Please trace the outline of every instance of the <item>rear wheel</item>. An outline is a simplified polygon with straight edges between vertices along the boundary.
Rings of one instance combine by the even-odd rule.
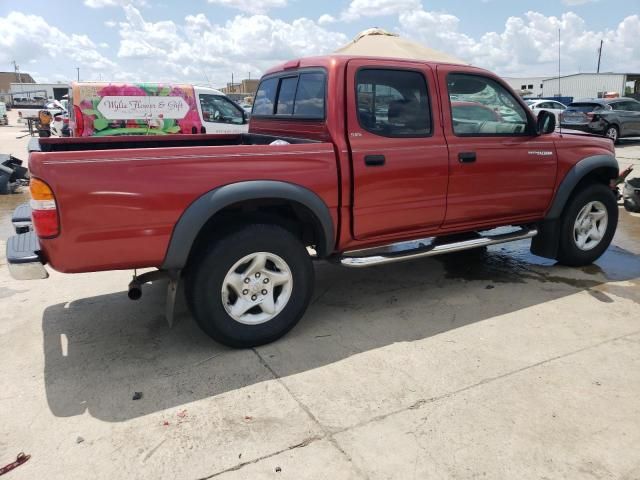
[[[197,322],[206,333],[219,342],[234,347],[251,347],[274,341],[289,331],[303,315],[308,305],[313,289],[313,266],[305,246],[291,233],[281,226],[260,224],[247,226],[217,240],[193,259],[187,274],[187,285],[186,292],[191,310]]]
[[[619,132],[618,128],[614,125],[609,125],[605,131],[605,136],[613,140],[614,143],[617,143],[619,139]]]
[[[565,210],[562,220],[558,260],[565,265],[574,266],[588,265],[601,256],[608,247],[616,230],[618,218],[618,211],[616,199],[611,189],[602,184],[593,184],[586,187],[571,198]]]

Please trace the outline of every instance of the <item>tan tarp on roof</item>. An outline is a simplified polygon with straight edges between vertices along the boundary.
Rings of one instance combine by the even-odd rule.
[[[334,53],[346,55],[384,57],[408,59],[426,61],[431,61],[461,64],[468,64],[468,63],[448,54],[435,50],[405,39],[397,35],[378,28],[373,28],[364,31],[357,35],[353,41],[335,51]]]

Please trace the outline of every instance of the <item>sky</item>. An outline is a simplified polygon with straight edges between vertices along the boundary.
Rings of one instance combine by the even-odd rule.
[[[81,80],[190,82],[221,87],[233,79],[256,78],[271,66],[293,58],[329,53],[352,40],[357,33],[367,28],[378,27],[453,55],[474,65],[492,70],[503,76],[551,76],[557,73],[558,28],[561,32],[562,74],[595,71],[600,40],[604,40],[601,71],[640,73],[640,0],[536,0],[531,2],[508,0],[187,0],[0,0],[0,71],[13,71],[12,60],[41,83],[75,80],[78,67]]]

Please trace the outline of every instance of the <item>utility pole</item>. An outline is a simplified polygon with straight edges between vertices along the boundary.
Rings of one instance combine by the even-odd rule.
[[[77,73],[77,81],[80,82],[80,68],[78,67],[76,67]]]
[[[598,50],[598,57],[597,70],[598,75],[600,71],[601,58],[603,46],[603,40],[601,40],[599,49]]]

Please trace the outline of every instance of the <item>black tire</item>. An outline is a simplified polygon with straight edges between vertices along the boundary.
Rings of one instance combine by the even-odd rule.
[[[215,240],[207,247],[202,249],[191,261],[186,273],[186,295],[192,313],[199,326],[211,337],[221,343],[236,348],[247,348],[269,343],[281,337],[295,326],[306,310],[313,292],[314,272],[311,259],[305,247],[296,236],[281,226],[264,224],[252,224],[233,231]],[[223,304],[221,292],[226,275],[233,266],[244,257],[257,252],[266,252],[276,255],[286,262],[292,277],[292,287],[288,301],[277,315],[264,323],[249,325],[238,321],[229,315]]]
[[[610,125],[606,127],[605,132],[605,136],[613,140],[615,144],[619,143],[620,136],[619,135],[619,128],[615,125]]]
[[[566,206],[561,221],[558,260],[562,264],[570,266],[583,266],[591,264],[603,254],[610,244],[614,236],[618,220],[618,210],[616,198],[612,190],[604,184],[589,184],[573,195]],[[605,232],[598,244],[589,250],[583,250],[578,247],[574,235],[574,228],[577,217],[580,212],[588,203],[595,201],[601,202],[607,210],[607,224]]]

